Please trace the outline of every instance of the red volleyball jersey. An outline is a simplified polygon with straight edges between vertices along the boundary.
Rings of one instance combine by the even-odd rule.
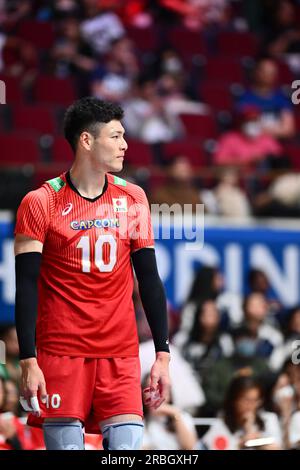
[[[132,300],[133,282],[133,274],[130,255],[135,250],[154,244],[149,206],[144,191],[139,187],[113,175],[107,174],[104,188],[101,196],[92,200],[82,197],[72,185],[68,173],[65,173],[47,182],[38,189],[27,194],[22,201],[18,210],[15,234],[22,234],[43,243],[42,261],[38,285],[38,314],[36,330],[36,346],[54,354],[83,357],[122,357],[138,355],[138,340],[134,309]]]

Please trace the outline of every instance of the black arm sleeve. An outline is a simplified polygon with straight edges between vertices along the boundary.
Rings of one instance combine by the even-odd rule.
[[[39,274],[42,254],[37,252],[30,252],[17,255],[15,259],[16,285],[15,318],[16,327],[19,345],[20,355],[20,359],[24,359],[36,356],[35,345],[35,333],[37,313],[38,292],[37,283]]]
[[[134,252],[131,256],[133,265],[139,285],[139,290],[142,302],[145,312],[152,334],[156,352],[161,351],[169,352],[168,327],[167,311],[166,298],[163,285],[158,273],[156,261],[155,252],[153,248],[144,248]]]

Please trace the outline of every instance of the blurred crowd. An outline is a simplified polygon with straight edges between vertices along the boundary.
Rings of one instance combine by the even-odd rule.
[[[300,217],[300,108],[292,100],[292,82],[300,77],[300,0],[131,0],[125,1],[103,0],[22,0],[0,0],[0,79],[5,81],[7,90],[7,106],[0,106],[1,189],[0,209],[15,209],[24,193],[68,167],[72,157],[62,137],[61,125],[64,109],[76,97],[91,95],[121,103],[125,110],[125,127],[129,145],[124,176],[143,186],[153,204],[191,204],[204,203],[206,214],[230,217]],[[300,305],[288,311],[270,293],[269,281],[263,271],[253,269],[249,272],[247,297],[241,298],[225,289],[222,274],[216,269],[203,266],[197,273],[181,312],[169,307],[172,358],[171,365],[172,390],[168,401],[155,412],[145,408],[145,449],[297,449],[300,445],[300,370],[294,342],[300,340]],[[6,343],[7,362],[0,366],[0,449],[44,449],[41,431],[25,426],[26,418],[18,403],[20,374],[16,333],[12,324],[1,329],[0,339]],[[140,338],[140,353],[144,387],[147,383],[154,352],[136,285],[134,299]],[[101,448],[101,438],[87,435],[87,448]]]
[[[1,208],[14,209],[24,192],[66,168],[71,158],[70,150],[62,138],[61,121],[66,106],[76,97],[91,95],[121,103],[125,110],[125,124],[129,146],[124,175],[141,184],[153,202],[204,203],[207,214],[230,217],[299,217],[299,132],[300,112],[296,103],[297,91],[291,84],[300,76],[300,0],[131,0],[127,1],[99,0],[14,1],[0,0],[0,77],[7,85],[7,106],[0,107],[0,144],[2,149],[0,178],[4,185],[12,182],[17,166],[19,173],[19,189],[2,191]]]
[[[251,448],[268,450],[281,449],[300,449],[300,305],[288,310],[272,295],[268,279],[263,270],[251,269],[248,278],[248,295],[244,298],[226,290],[222,274],[215,268],[203,266],[196,272],[189,294],[180,312],[169,306],[170,346],[172,359],[170,365],[171,395],[155,412],[144,405],[145,421],[144,449],[164,450],[221,449],[235,450]],[[20,368],[18,362],[18,344],[15,328],[12,324],[1,328],[0,339],[6,344],[6,364],[0,364],[0,449],[44,449],[42,430],[26,426],[26,414],[19,405]],[[136,284],[134,294],[134,300],[140,343],[140,353],[142,376],[141,392],[148,384],[151,367],[155,355],[150,330],[141,304]],[[86,435],[86,449],[101,449],[101,437],[97,435]]]

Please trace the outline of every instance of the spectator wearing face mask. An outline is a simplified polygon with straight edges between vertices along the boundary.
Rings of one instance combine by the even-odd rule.
[[[244,167],[255,166],[267,161],[272,163],[272,161],[280,156],[282,152],[282,148],[279,142],[273,136],[266,133],[261,122],[261,113],[258,107],[252,104],[240,106],[237,117],[238,128],[224,134],[218,141],[214,158],[215,165],[236,165]]]
[[[269,411],[276,413],[279,419],[282,432],[283,447],[288,450],[291,446],[289,438],[292,414],[294,413],[296,405],[295,398],[295,392],[288,375],[286,372],[283,371],[277,374],[272,374],[264,379],[264,384],[266,395],[265,408]]]
[[[295,449],[300,449],[300,369],[299,365],[300,361],[300,348],[297,342],[291,357],[287,359],[282,369],[282,373],[288,374],[287,375],[294,392],[294,411],[291,417],[289,425],[289,440],[290,448]]]
[[[294,350],[295,341],[300,341],[300,306],[298,306],[292,309],[291,309],[285,320],[284,331],[284,341],[282,345],[276,348],[272,354],[270,360],[270,367],[274,370],[279,370],[283,365],[287,359],[291,357]]]
[[[209,372],[203,376],[202,385],[207,401],[201,413],[206,415],[215,415],[222,404],[225,396],[226,390],[231,380],[237,373],[241,374],[252,374],[255,378],[267,373],[269,369],[266,360],[262,358],[256,357],[256,352],[257,342],[252,332],[243,326],[232,331],[232,335],[234,343],[234,352],[231,357],[223,358],[218,361],[210,368]]]

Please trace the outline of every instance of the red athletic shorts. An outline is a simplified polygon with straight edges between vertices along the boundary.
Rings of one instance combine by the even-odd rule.
[[[83,422],[87,433],[100,433],[99,421],[121,414],[136,414],[143,417],[143,411],[141,387],[141,371],[139,357],[101,358],[86,358],[63,356],[56,356],[39,349],[37,356],[38,364],[44,374],[48,396],[47,403],[43,404],[40,399],[41,417],[36,417],[30,413],[28,417],[28,425],[41,427],[45,418],[62,417],[70,417],[79,419]]]

